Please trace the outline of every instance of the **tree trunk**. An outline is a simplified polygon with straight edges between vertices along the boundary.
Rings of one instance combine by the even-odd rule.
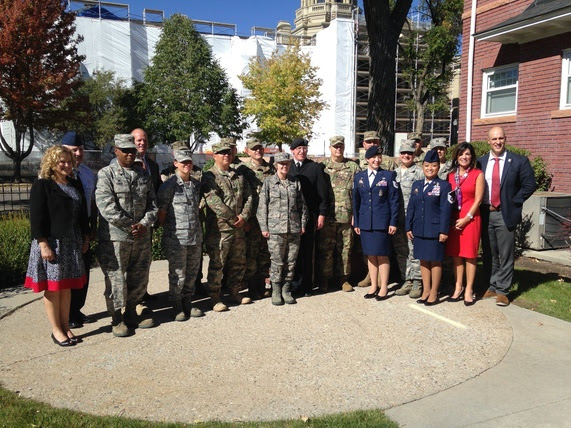
[[[18,157],[16,157],[12,159],[13,163],[13,182],[17,184],[21,183],[21,164],[22,160]]]
[[[369,40],[370,58],[370,79],[367,122],[368,129],[379,131],[383,152],[388,153],[394,146],[394,118],[395,98],[396,54],[399,36],[413,0],[397,0],[391,9],[391,0],[364,0],[364,8]]]

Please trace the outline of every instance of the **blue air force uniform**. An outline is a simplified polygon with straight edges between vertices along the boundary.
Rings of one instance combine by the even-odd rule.
[[[390,254],[391,248],[391,243],[388,233],[388,226],[397,226],[398,210],[398,184],[396,180],[396,172],[377,169],[372,185],[369,185],[369,175],[372,171],[368,168],[355,174],[353,188],[353,199],[354,227],[360,228],[363,254],[370,255],[386,256]]]
[[[446,181],[435,177],[426,187],[427,179],[415,181],[412,186],[407,212],[405,227],[406,231],[413,231],[414,257],[424,261],[443,261],[445,253],[445,243],[439,242],[439,233],[448,235],[452,204],[452,199],[449,195],[451,191],[451,185]]]

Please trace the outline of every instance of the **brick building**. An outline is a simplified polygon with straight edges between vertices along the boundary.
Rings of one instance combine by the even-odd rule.
[[[459,141],[485,140],[488,130],[495,125],[505,128],[509,144],[529,150],[534,155],[541,155],[548,164],[549,172],[553,174],[553,190],[561,192],[571,192],[571,85],[571,1],[565,0],[464,0],[462,66],[459,124]]]

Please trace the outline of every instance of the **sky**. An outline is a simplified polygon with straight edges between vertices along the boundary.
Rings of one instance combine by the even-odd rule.
[[[163,10],[166,18],[175,13],[182,13],[192,19],[199,20],[212,21],[237,25],[238,35],[249,35],[252,26],[274,28],[280,20],[289,21],[293,25],[296,10],[300,7],[301,0],[170,0],[166,1],[156,0],[114,0],[115,3],[129,4],[131,15],[142,16],[144,8]]]

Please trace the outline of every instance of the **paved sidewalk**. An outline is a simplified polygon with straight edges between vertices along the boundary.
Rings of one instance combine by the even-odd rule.
[[[267,420],[313,416],[360,409],[383,409],[403,427],[508,426],[570,426],[571,402],[571,324],[517,307],[497,308],[493,301],[482,301],[470,308],[448,302],[429,308],[421,307],[408,297],[393,297],[381,303],[362,299],[363,288],[353,293],[336,292],[299,300],[298,306],[273,307],[267,299],[220,314],[209,311],[206,300],[197,304],[207,312],[205,317],[181,323],[171,321],[166,295],[167,262],[152,263],[149,289],[161,298],[152,306],[160,326],[149,330],[138,330],[132,338],[113,338],[103,298],[103,278],[100,269],[93,269],[86,311],[99,320],[75,331],[84,341],[73,348],[59,348],[51,342],[49,326],[39,296],[19,290],[0,292],[0,383],[24,396],[58,406],[100,415],[120,415],[148,420],[190,422],[219,419],[226,421]]]

